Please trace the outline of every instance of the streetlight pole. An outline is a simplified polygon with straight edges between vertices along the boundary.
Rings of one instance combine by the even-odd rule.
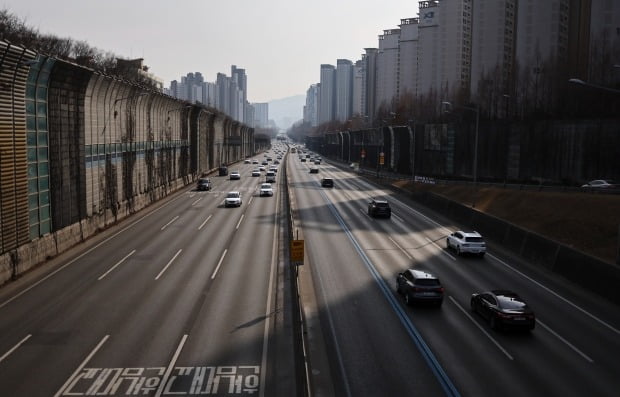
[[[410,150],[411,156],[412,181],[414,184],[415,182],[415,154],[416,148],[415,144],[416,138],[416,127],[415,120],[414,120],[409,119],[409,129],[410,133],[412,131],[411,142],[411,146]],[[413,130],[411,130],[411,124],[413,124]]]
[[[476,117],[475,135],[474,150],[473,171],[474,177],[474,186],[478,185],[477,184],[477,169],[478,149],[479,127],[479,107],[475,107]],[[472,110],[474,109],[470,109],[468,110]]]

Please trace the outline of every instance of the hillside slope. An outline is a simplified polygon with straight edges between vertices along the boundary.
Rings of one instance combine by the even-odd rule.
[[[620,238],[620,195],[581,193],[522,191],[498,188],[482,187],[475,191],[472,187],[460,186],[429,185],[416,183],[415,189],[431,191],[452,200],[471,206],[475,199],[475,209],[502,219],[599,258],[609,263],[616,263]],[[414,189],[409,182],[399,181],[394,184],[408,190]]]

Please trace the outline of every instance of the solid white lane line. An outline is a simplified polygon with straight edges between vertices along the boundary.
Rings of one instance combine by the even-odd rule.
[[[58,397],[64,394],[64,390],[71,386],[77,376],[96,353],[107,340],[109,337],[109,335],[105,335],[103,339],[99,343],[91,352],[61,388],[53,397]]]
[[[464,313],[475,326],[479,328],[481,332],[482,332],[486,335],[488,339],[492,341],[502,352],[504,354],[511,360],[515,359],[509,354],[507,350],[502,347],[485,329],[481,327],[465,309],[460,305],[456,301],[452,296],[449,296],[450,300]]]
[[[160,397],[164,391],[164,389],[170,377],[170,375],[175,366],[177,360],[185,343],[188,336],[189,335],[185,334],[182,339],[173,357],[170,362],[162,379],[158,389],[155,395],[156,397]]]
[[[413,257],[404,249],[393,239],[389,236],[388,235],[389,240],[401,251],[411,260],[413,260]]]
[[[192,203],[191,206],[193,206],[198,203],[198,202],[202,200],[202,197],[199,198]]]
[[[614,332],[620,335],[620,330],[616,328],[594,315],[560,295],[554,291],[521,272],[506,263],[497,257],[487,252],[488,257],[489,256],[514,272],[520,275],[531,282],[560,299],[574,308],[598,322]]]
[[[121,264],[128,258],[136,252],[135,248],[133,251],[132,251],[118,262],[106,272],[97,279],[100,280],[104,278],[105,277],[117,267]]]
[[[213,214],[209,215],[207,219],[199,226],[198,230],[201,230],[207,222],[211,219],[212,215]]]
[[[156,277],[155,280],[158,280],[160,277],[167,269],[171,264],[177,257],[182,251],[182,249],[179,249],[178,251],[173,257],[160,272]]]
[[[248,207],[250,205],[253,200],[254,196],[251,196],[249,201],[248,202]]]
[[[0,308],[5,306],[22,295],[28,292],[37,286],[72,264],[119,235],[169,205],[185,197],[184,195],[180,195],[143,216],[97,244],[71,260],[38,281],[26,288],[25,288],[11,298],[1,303]]]
[[[536,319],[536,322],[542,326],[547,330],[577,353],[582,356],[585,360],[591,363],[595,362],[588,356],[566,340],[541,321],[538,319]]]
[[[245,213],[244,215],[243,213],[237,224],[235,229],[238,230],[240,225],[244,218]]]
[[[265,395],[266,376],[268,345],[270,326],[271,302],[272,290],[274,281],[274,277],[276,265],[278,244],[277,246],[279,227],[274,227],[272,242],[272,252],[270,264],[270,268],[269,283],[267,293],[267,299],[265,313],[265,324],[263,336],[263,344],[261,364],[261,370],[260,383],[261,387],[259,393],[259,397],[264,397]],[[274,216],[274,225],[277,225],[279,209],[279,202],[280,196],[279,192],[276,192],[276,208]]]
[[[33,335],[29,334],[18,343],[12,348],[3,355],[0,358],[0,363],[17,349],[24,343]]]
[[[447,233],[445,234],[449,234],[452,232],[444,226],[430,218],[418,211],[410,207],[401,201],[397,199],[394,196],[390,199],[396,202],[400,205],[404,207],[415,215],[420,217],[442,229]]]
[[[175,216],[173,219],[163,226],[162,226],[160,230],[162,230],[162,231],[168,226],[178,219],[179,217],[180,216]]]
[[[215,278],[224,259],[227,253],[227,249],[225,249],[218,263],[214,272],[211,277],[212,281]]]
[[[426,240],[436,247],[444,254],[450,257],[451,259],[456,261],[456,257],[451,254],[445,249],[444,249],[440,246],[434,241],[426,237]]]

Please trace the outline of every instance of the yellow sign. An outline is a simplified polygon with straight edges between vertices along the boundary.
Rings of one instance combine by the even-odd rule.
[[[290,253],[290,258],[291,262],[302,262],[303,264],[304,256],[304,240],[292,240],[291,242]]]
[[[380,165],[384,165],[384,156],[382,152],[379,158],[379,163]]]

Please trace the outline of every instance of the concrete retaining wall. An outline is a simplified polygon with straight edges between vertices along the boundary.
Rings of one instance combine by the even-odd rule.
[[[483,234],[487,240],[497,243],[534,264],[545,268],[615,303],[620,304],[620,267],[603,261],[522,228],[516,226],[507,222],[432,193],[426,192],[421,192],[410,195],[414,200],[440,213],[450,219],[462,224]]]
[[[136,196],[131,206],[121,202],[115,216],[111,210],[98,214],[32,241],[4,254],[0,255],[0,285],[8,281],[13,277],[18,277],[35,266],[48,260],[83,242],[97,233],[153,203],[186,186],[186,179],[193,179],[190,177],[177,179],[167,187],[159,187],[153,191]]]

